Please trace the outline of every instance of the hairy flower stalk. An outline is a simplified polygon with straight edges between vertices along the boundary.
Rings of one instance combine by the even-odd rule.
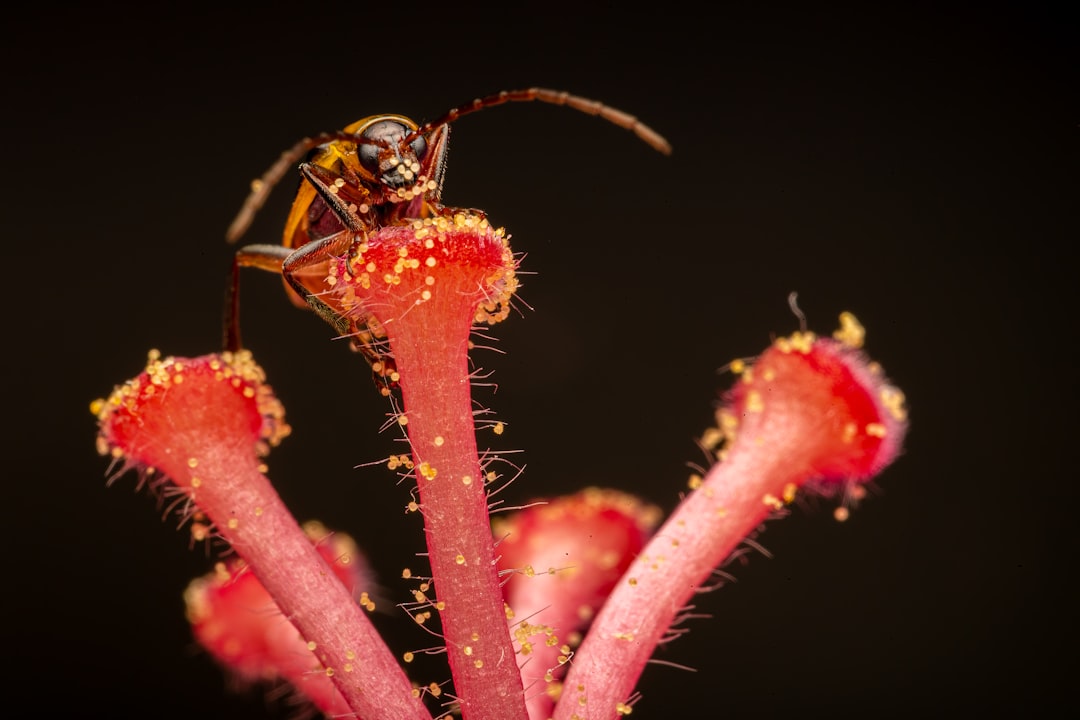
[[[263,473],[260,457],[288,433],[281,406],[264,381],[263,372],[246,353],[214,355],[191,359],[160,359],[152,352],[146,371],[94,405],[99,417],[99,449],[130,467],[165,477],[189,503],[189,512],[205,515],[218,535],[232,546],[301,634],[318,661],[313,668],[331,678],[352,711],[364,719],[420,720],[431,717],[393,656],[351,594],[293,518]]]
[[[718,426],[707,445],[722,445],[717,462],[704,478],[692,481],[692,492],[662,526],[620,580],[576,654],[555,713],[556,720],[608,720],[629,713],[628,699],[646,662],[695,592],[710,584],[710,573],[760,524],[791,501],[799,488],[854,494],[855,483],[868,480],[897,457],[907,425],[902,393],[885,382],[878,366],[869,362],[854,348],[861,344],[862,333],[853,317],[845,314],[836,340],[819,338],[805,332],[777,340],[750,368],[746,368],[718,414]]]
[[[516,286],[515,261],[503,233],[477,214],[449,211],[445,215],[382,228],[351,249],[348,257],[330,261],[325,302],[357,328],[360,341],[375,338],[388,345],[394,369],[387,379],[399,383],[403,408],[397,419],[409,437],[435,592],[431,606],[438,611],[457,698],[466,720],[503,720],[526,717],[515,649],[507,632],[490,527],[485,471],[478,458],[470,384],[469,339],[473,324],[501,321]],[[425,620],[422,607],[416,617]]]

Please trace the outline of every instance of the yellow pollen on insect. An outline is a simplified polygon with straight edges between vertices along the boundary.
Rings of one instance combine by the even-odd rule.
[[[236,529],[239,525],[239,519],[233,517],[228,520],[227,524],[228,528],[232,529]]]
[[[198,461],[196,458],[192,457],[187,460],[187,463],[188,467],[193,469],[197,467],[198,465]]]
[[[441,688],[435,681],[429,684],[428,688],[432,695],[436,697],[441,696]]]
[[[427,301],[431,299],[432,295],[431,291],[425,289],[421,294],[421,301]]]
[[[325,673],[327,677],[333,677],[335,673],[332,667],[328,667],[325,669]]]
[[[505,428],[504,423],[500,421],[495,424],[493,428],[493,432],[497,435],[503,434]]]
[[[317,649],[317,644],[313,641],[308,641],[306,646],[308,650],[313,652]]]
[[[615,710],[618,715],[630,715],[632,712],[632,706],[622,702],[617,702]]]
[[[437,264],[437,260],[434,256],[430,256],[425,259],[424,263],[427,267],[432,268]]]
[[[764,504],[773,508],[777,510],[782,509],[783,503],[775,496],[770,493],[768,493],[763,496],[762,500]]]
[[[464,475],[461,479],[462,485],[468,486],[472,484],[473,480],[470,475]]]
[[[788,504],[794,501],[796,496],[798,487],[795,483],[787,483],[783,489],[783,500]]]
[[[190,482],[191,488],[197,488],[201,486],[202,482],[201,478],[196,477],[192,477]]]
[[[463,647],[463,653],[467,656],[471,656],[473,653],[473,649],[471,646],[467,645]]]
[[[466,559],[464,555],[460,554],[458,554],[455,558],[455,563],[459,565],[463,565],[466,563]]]
[[[369,273],[374,273],[377,268],[376,264],[372,261],[369,261],[365,267],[365,270]]]
[[[688,486],[691,490],[695,490],[701,487],[703,482],[703,478],[699,475],[695,473],[690,475],[688,482]]]
[[[441,447],[445,443],[445,439],[441,436],[436,436],[433,441],[433,444],[437,447]]]
[[[408,417],[404,414],[400,414],[397,419],[398,424],[401,426],[406,426],[408,423]]]
[[[403,579],[409,579],[412,577],[411,574],[411,570],[408,568],[404,568],[401,575]]]
[[[433,276],[430,275],[425,277],[424,281],[426,285],[431,286],[435,284],[436,280],[437,279]]]
[[[478,669],[483,667],[484,663],[482,659],[475,659],[473,663],[476,668]]]
[[[418,468],[418,471],[421,476],[428,480],[433,480],[437,474],[437,470],[425,461],[420,464]]]
[[[411,663],[414,659],[414,653],[408,651],[403,654],[403,661],[407,663]]]

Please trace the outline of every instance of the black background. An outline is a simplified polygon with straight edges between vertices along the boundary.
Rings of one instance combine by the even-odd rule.
[[[9,680],[1,707],[27,717],[291,717],[296,711],[259,692],[231,695],[218,668],[191,647],[180,598],[184,585],[212,563],[127,475],[108,488],[88,404],[140,370],[148,349],[190,356],[218,349],[222,290],[231,253],[222,236],[253,178],[297,138],[383,111],[427,119],[477,95],[531,85],[566,89],[635,113],[670,139],[676,152],[666,159],[620,129],[572,111],[538,104],[498,108],[463,119],[453,129],[445,201],[486,210],[525,254],[521,312],[496,329],[501,351],[478,356],[500,387],[477,396],[510,425],[494,447],[522,449],[527,471],[506,493],[509,504],[594,484],[630,489],[671,510],[726,379],[716,369],[797,328],[786,298],[794,290],[812,328],[828,333],[842,310],[852,310],[868,327],[868,349],[909,397],[912,425],[906,451],[845,525],[833,521],[829,503],[800,509],[760,537],[772,555],[733,569],[739,582],[697,599],[698,611],[713,614],[657,656],[698,670],[647,667],[634,717],[847,716],[999,711],[1030,716],[1073,705],[1076,595],[1069,589],[1075,542],[1075,261],[1078,156],[1077,29],[1075,18],[1040,3],[991,4],[964,12],[898,4],[853,12],[772,3],[708,11],[668,4],[637,10],[613,3],[462,12],[450,6],[357,3],[199,13],[167,4],[150,10],[26,8],[2,51],[7,169],[3,193],[8,297],[6,329],[8,535],[2,613]],[[288,410],[294,433],[270,458],[271,476],[296,514],[351,532],[367,549],[392,598],[407,599],[398,573],[423,549],[419,523],[402,512],[409,495],[385,469],[356,467],[397,446],[377,431],[389,409],[362,366],[315,317],[290,307],[276,277],[251,270],[245,277],[244,334]],[[375,617],[397,653],[432,641],[394,609]],[[291,178],[255,223],[247,240],[276,243],[290,198]],[[421,682],[447,679],[443,666],[418,667]]]

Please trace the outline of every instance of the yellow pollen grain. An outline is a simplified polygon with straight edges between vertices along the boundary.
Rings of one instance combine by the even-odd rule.
[[[850,513],[849,509],[845,507],[841,506],[836,508],[833,513],[834,519],[839,522],[844,522],[849,519]]]
[[[628,579],[628,585],[632,586],[636,586],[638,582],[636,578],[632,577]]]
[[[470,639],[475,642],[479,640],[479,636],[478,632],[474,632],[470,635]]]
[[[410,501],[406,507],[406,512],[408,513],[417,512],[419,509],[419,504],[415,501]]]
[[[437,259],[433,256],[429,256],[424,260],[426,267],[433,268],[437,263]]]
[[[431,286],[435,284],[436,280],[434,276],[429,275],[425,277],[424,281],[426,285]]]
[[[634,634],[630,632],[617,632],[613,634],[614,639],[626,641],[631,642],[634,640]]]
[[[343,667],[344,672],[349,673],[353,672],[353,667],[352,663],[346,663]]]
[[[421,301],[427,301],[431,299],[432,295],[431,291],[424,289],[421,294]]]
[[[764,504],[773,508],[777,510],[782,509],[783,505],[780,499],[770,493],[764,495],[762,500]]]
[[[840,326],[833,334],[834,339],[851,348],[856,349],[861,348],[864,343],[866,333],[865,329],[853,314],[845,311],[840,314],[839,319]]]
[[[411,570],[408,568],[404,568],[401,575],[403,579],[409,579],[412,577],[411,574]]]
[[[246,386],[242,392],[243,396],[249,400],[255,396],[255,389],[249,386]]]
[[[856,423],[852,422],[848,422],[843,426],[841,433],[841,440],[846,444],[853,442],[858,432],[858,427]]]
[[[377,268],[376,264],[373,262],[368,262],[366,266],[365,265],[365,270],[369,273],[374,273]]]
[[[403,655],[403,661],[407,663],[411,663],[414,659],[415,655],[411,652],[405,652]]]
[[[332,667],[328,667],[325,669],[325,673],[327,677],[333,677],[335,673]]]
[[[317,644],[313,641],[309,641],[307,644],[307,649],[310,651],[314,652],[317,648]]]
[[[756,413],[761,413],[764,409],[764,404],[760,393],[756,391],[750,391],[747,395],[745,408],[747,412]]]
[[[703,482],[703,478],[698,474],[695,473],[690,476],[688,481],[688,485],[689,489],[694,490],[700,488]]]
[[[192,477],[190,482],[191,488],[199,488],[202,484],[202,480],[197,477]]]
[[[797,485],[794,483],[789,483],[784,486],[782,495],[785,503],[790,504],[795,499],[797,492]]]
[[[735,359],[729,364],[729,368],[732,373],[738,375],[745,371],[746,367],[746,363],[740,359]]]
[[[459,565],[463,565],[466,563],[466,559],[463,554],[458,554],[455,558],[455,563]]]
[[[475,668],[479,669],[483,667],[484,664],[482,659],[475,659],[473,663]]]
[[[632,712],[632,706],[622,702],[616,703],[616,713],[619,715],[630,715]]]
[[[872,437],[883,438],[886,436],[886,427],[880,423],[870,423],[866,425],[865,430],[866,434]]]
[[[473,653],[473,647],[467,645],[463,647],[463,653],[467,656],[471,656]]]
[[[497,422],[493,428],[493,432],[497,435],[503,434],[505,427],[504,422]]]
[[[228,528],[232,529],[236,529],[239,525],[239,520],[234,517],[228,520],[227,524]]]
[[[431,682],[428,687],[429,690],[433,696],[437,697],[441,695],[441,689],[436,682]]]
[[[408,423],[407,415],[402,414],[398,416],[397,422],[401,426],[406,426]]]
[[[187,460],[187,463],[188,467],[193,469],[197,467],[198,463],[198,461],[196,458],[192,457]]]
[[[441,447],[445,443],[445,439],[441,436],[436,436],[433,441],[433,444],[437,447]]]
[[[879,398],[885,407],[896,420],[902,422],[907,419],[907,411],[905,405],[905,397],[901,391],[896,388],[889,386],[884,386],[879,393]]]
[[[463,485],[468,486],[472,484],[473,480],[471,476],[470,475],[466,475],[461,478],[461,483],[462,481]]]

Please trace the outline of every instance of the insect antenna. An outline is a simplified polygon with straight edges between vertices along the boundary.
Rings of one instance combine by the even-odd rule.
[[[563,105],[587,114],[598,116],[618,126],[631,131],[654,149],[666,155],[670,155],[672,151],[671,145],[664,137],[632,115],[594,100],[574,95],[564,91],[533,87],[527,89],[502,91],[498,93],[479,98],[450,110],[438,118],[424,124],[410,135],[408,141],[420,135],[425,135],[435,128],[452,123],[462,116],[510,102],[526,102],[537,101],[557,105]]]

